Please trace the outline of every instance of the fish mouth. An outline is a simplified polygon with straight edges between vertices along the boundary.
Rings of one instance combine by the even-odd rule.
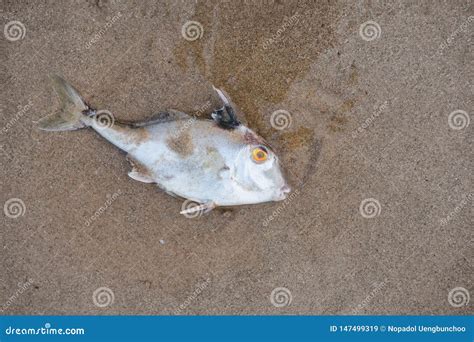
[[[282,201],[286,199],[288,194],[291,192],[291,188],[287,185],[286,184],[280,188],[276,196],[275,195],[274,201]]]

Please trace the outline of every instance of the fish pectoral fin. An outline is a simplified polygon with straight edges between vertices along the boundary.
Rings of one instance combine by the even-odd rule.
[[[143,165],[139,162],[129,156],[127,156],[127,160],[131,163],[132,167],[132,169],[128,174],[129,177],[135,180],[146,183],[155,183],[153,176],[149,170]]]
[[[180,214],[186,215],[188,214],[192,214],[198,212],[203,213],[207,213],[209,212],[216,207],[216,204],[212,201],[208,201],[210,202],[206,202],[199,205],[193,206],[187,209],[181,211]]]

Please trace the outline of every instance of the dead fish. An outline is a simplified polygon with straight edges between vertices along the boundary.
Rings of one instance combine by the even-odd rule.
[[[117,121],[110,112],[97,110],[84,101],[75,88],[59,76],[51,76],[55,89],[61,100],[61,108],[57,113],[41,119],[38,123],[38,128],[47,131],[61,131],[74,130],[89,127],[120,149],[126,152],[133,169],[128,174],[132,179],[146,183],[155,183],[169,194],[199,203],[191,208],[181,211],[182,215],[199,211],[207,212],[218,206],[232,206],[284,200],[290,191],[281,169],[279,160],[273,149],[259,136],[239,121],[228,99],[221,90],[214,88],[223,102],[223,107],[214,111],[211,120],[199,120],[185,113],[173,110],[158,114],[146,121],[138,122]]]

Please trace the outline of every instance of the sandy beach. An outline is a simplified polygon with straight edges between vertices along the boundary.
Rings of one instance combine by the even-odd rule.
[[[474,7],[469,1],[359,1],[101,1],[30,2],[2,0],[1,79],[1,186],[2,190],[0,306],[3,315],[26,314],[70,315],[155,314],[388,314],[465,315],[474,313],[472,302],[474,277],[473,228],[473,53]],[[278,153],[293,191],[286,201],[219,209],[192,219],[179,214],[184,201],[170,196],[152,184],[139,183],[126,176],[130,169],[125,154],[89,129],[52,133],[36,130],[37,120],[58,110],[60,104],[48,77],[51,73],[61,75],[79,90],[88,103],[121,119],[140,120],[171,108],[206,118],[222,104],[211,86],[222,88],[230,97],[240,119],[272,145]]]

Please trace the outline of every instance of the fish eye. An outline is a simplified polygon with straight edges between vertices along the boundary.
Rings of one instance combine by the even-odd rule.
[[[252,159],[255,163],[259,164],[265,162],[268,158],[268,151],[262,146],[261,146],[254,148],[252,151]]]

